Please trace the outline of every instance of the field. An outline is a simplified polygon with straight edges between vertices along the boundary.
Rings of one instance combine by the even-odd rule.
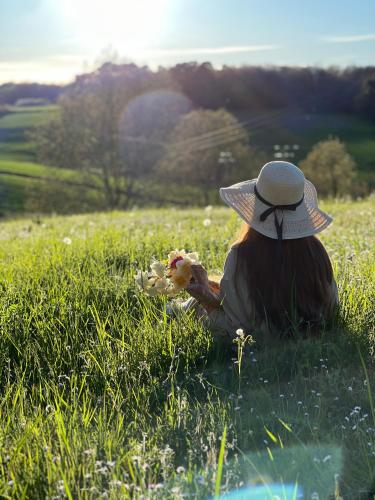
[[[0,216],[13,216],[20,213],[76,213],[97,210],[104,207],[104,200],[100,189],[92,179],[88,180],[79,172],[71,170],[51,167],[36,163],[9,159],[4,159],[0,158]],[[85,187],[85,183],[94,187],[89,189]]]
[[[332,328],[324,332],[321,339],[290,342],[263,348],[254,331],[255,343],[243,358],[214,344],[208,331],[188,313],[172,320],[165,314],[165,301],[140,296],[132,279],[137,269],[146,267],[153,256],[163,258],[173,248],[196,250],[212,275],[221,272],[225,256],[239,226],[238,218],[227,209],[214,207],[209,227],[204,226],[205,210],[142,210],[78,216],[25,219],[0,223],[0,387],[0,497],[5,498],[206,498],[251,485],[283,484],[285,496],[289,486],[297,499],[302,491],[305,498],[368,498],[375,487],[375,408],[372,394],[375,382],[374,355],[374,201],[334,202],[322,206],[335,217],[334,224],[321,235],[333,262],[340,295],[340,314]],[[269,492],[253,498],[272,498]]]
[[[0,159],[7,159],[23,161],[31,161],[35,159],[35,155],[34,144],[28,141],[24,133],[32,127],[43,125],[55,117],[58,112],[58,106],[53,105],[49,106],[43,106],[23,107],[9,106],[7,114],[0,116]]]
[[[299,144],[299,149],[295,158],[297,162],[303,159],[317,142],[325,140],[331,136],[340,138],[347,146],[348,151],[356,161],[358,168],[359,178],[371,182],[373,186],[375,182],[374,172],[375,168],[375,154],[374,123],[361,117],[342,114],[313,114],[309,115],[296,113],[281,113],[280,115],[270,119],[267,126],[253,132],[249,129],[250,137],[261,147],[267,148],[270,144],[270,140],[272,136],[274,144]]]

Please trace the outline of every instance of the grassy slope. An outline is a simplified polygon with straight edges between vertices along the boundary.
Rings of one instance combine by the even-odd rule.
[[[302,115],[294,113],[277,112],[263,115],[259,117],[253,117],[248,129],[251,143],[265,149],[272,158],[274,144],[298,144],[299,148],[293,161],[300,161],[317,141],[324,139],[331,135],[337,136],[347,143],[348,149],[357,161],[359,170],[359,179],[370,183],[371,189],[375,189],[375,151],[374,124],[361,118],[344,115]],[[32,175],[42,172],[49,177],[69,175],[55,169],[30,164],[35,161],[34,145],[25,140],[25,132],[29,127],[46,123],[58,113],[58,106],[46,106],[42,107],[9,107],[9,113],[0,118],[0,170],[11,170]],[[54,199],[55,188],[51,188],[51,195],[46,186],[41,187],[27,179],[0,175],[0,213],[23,212],[33,210],[51,212],[50,199]],[[68,212],[68,206],[76,211],[99,209],[101,205],[97,203],[98,198],[95,193],[86,193],[84,204],[80,207],[75,192],[71,196],[67,191],[66,196],[76,200],[67,204],[65,209],[58,203],[55,210]],[[34,202],[36,196],[41,199],[42,195],[46,197],[45,208]],[[238,119],[245,122],[250,117],[239,114]],[[30,192],[38,192],[30,196]]]
[[[275,144],[298,144],[300,149],[296,156],[297,162],[304,157],[315,143],[332,135],[337,136],[347,143],[349,151],[356,159],[361,175],[374,181],[375,153],[374,122],[356,116],[340,114],[331,114],[309,115],[290,112],[276,112],[274,113],[266,113],[259,116],[252,116],[236,113],[241,122],[251,120],[247,127],[252,144],[262,147],[271,154]],[[23,134],[25,129],[32,126],[43,124],[55,116],[58,111],[58,106],[45,106],[25,108],[9,107],[10,113],[0,118],[0,156],[21,160],[30,159],[34,156],[33,145],[25,142]],[[8,131],[8,140],[2,140],[2,131]]]
[[[221,271],[228,245],[238,227],[238,218],[227,209],[213,209],[211,227],[204,228],[205,211],[141,211],[0,223],[0,357],[0,495],[35,498],[50,497],[95,498],[106,492],[112,499],[144,495],[154,498],[180,498],[184,492],[204,499],[213,493],[221,438],[227,427],[222,484],[222,492],[256,481],[294,483],[297,479],[307,498],[317,491],[322,499],[335,491],[351,499],[374,486],[375,448],[375,416],[369,395],[375,386],[375,372],[369,352],[375,347],[373,320],[374,275],[371,267],[375,233],[368,230],[374,219],[374,207],[370,201],[347,204],[337,203],[324,206],[335,218],[335,223],[321,235],[331,256],[338,281],[341,306],[341,322],[319,340],[290,343],[265,350],[255,343],[253,354],[244,356],[240,378],[236,357],[212,346],[208,332],[188,314],[171,321],[164,315],[164,302],[140,296],[134,288],[133,278],[136,268],[145,267],[153,255],[162,259],[174,247],[196,250],[212,274]],[[368,381],[359,358],[356,343],[360,346],[367,366]],[[63,243],[64,236],[72,240],[71,246]]]
[[[238,118],[242,121],[252,119],[251,124],[247,127],[250,137],[250,142],[272,153],[274,145],[300,145],[294,160],[297,162],[304,158],[315,143],[326,139],[330,136],[338,137],[347,144],[348,150],[353,156],[357,162],[360,178],[371,182],[373,187],[375,186],[375,138],[374,134],[375,124],[371,121],[356,116],[341,114],[326,114],[310,115],[295,113],[277,113],[262,114],[262,120],[258,123],[257,118],[239,113]]]
[[[30,127],[43,125],[53,118],[58,112],[58,106],[46,106],[24,107],[17,107],[13,106],[8,108],[9,113],[0,118],[0,159],[10,159],[22,161],[31,161],[35,159],[34,145],[25,138],[25,133]]]
[[[101,206],[103,202],[101,194],[96,191],[79,187],[79,184],[85,182],[81,173],[64,169],[50,167],[36,163],[0,158],[0,214],[7,215],[25,212],[33,212],[36,206],[38,211],[47,212],[56,211],[60,213],[77,212],[84,210],[94,210]],[[33,176],[50,180],[49,181],[33,180]],[[77,187],[66,184],[66,182],[77,183]],[[16,176],[20,174],[30,177]],[[45,206],[41,204],[44,200]]]
[[[0,128],[5,129],[15,129],[28,128],[34,126],[39,126],[44,124],[58,113],[58,106],[44,106],[22,107],[14,107],[9,107],[9,113],[3,116],[0,120]]]

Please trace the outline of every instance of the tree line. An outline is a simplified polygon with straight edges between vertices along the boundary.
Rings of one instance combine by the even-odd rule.
[[[255,177],[263,163],[272,159],[252,143],[252,138],[247,129],[247,122],[239,121],[229,109],[221,105],[213,82],[221,74],[246,74],[246,69],[225,68],[220,72],[207,65],[178,65],[170,70],[160,69],[156,72],[130,65],[120,66],[107,63],[92,74],[81,75],[59,98],[60,112],[54,120],[32,132],[31,139],[36,144],[39,161],[50,166],[79,170],[86,181],[102,189],[106,206],[113,208],[148,202],[152,200],[181,201],[185,195],[194,203],[208,203],[216,201],[218,187],[243,179]],[[337,196],[351,192],[357,166],[339,139],[332,138],[316,145],[303,161],[303,168],[308,178],[316,183],[321,194]],[[267,103],[270,107],[282,104],[280,94],[275,90],[275,97]],[[255,103],[256,99],[249,90],[245,92],[244,87],[241,98]],[[172,76],[175,70],[185,86],[183,93]],[[262,115],[253,119],[252,129],[259,125]],[[192,76],[196,70],[198,79],[182,77],[183,72]],[[262,94],[265,101],[268,90],[264,87]],[[255,79],[252,85],[260,85],[260,80]],[[197,103],[197,91],[202,99]],[[270,89],[274,83],[271,77]]]
[[[52,84],[28,83],[10,83],[12,82],[0,85],[0,105],[14,105],[18,100],[27,98],[36,99],[42,99],[51,102],[55,102],[63,91],[64,87],[60,85]]]
[[[241,111],[263,111],[284,108],[295,109],[308,113],[338,112],[343,113],[358,113],[375,119],[375,67],[351,67],[343,69],[333,67],[325,69],[316,67],[272,67],[250,66],[235,67],[225,66],[221,69],[216,69],[209,63],[190,62],[178,64],[170,68],[159,67],[157,71],[151,71],[147,66],[139,67],[133,64],[116,65],[108,62],[94,72],[76,76],[75,81],[65,86],[30,83],[17,84],[11,83],[0,85],[0,104],[14,104],[19,98],[45,98],[53,102],[64,93],[78,92],[84,88],[96,85],[98,75],[110,72],[126,87],[145,91],[157,87],[181,92],[190,99],[194,106],[206,109],[216,109],[223,108],[232,112]]]

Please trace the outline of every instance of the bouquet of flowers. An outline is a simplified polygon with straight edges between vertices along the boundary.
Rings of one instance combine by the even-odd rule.
[[[150,271],[143,271],[139,270],[135,278],[136,283],[141,291],[150,296],[163,295],[173,297],[186,288],[192,278],[191,265],[196,264],[200,264],[197,252],[187,253],[183,250],[175,250],[170,253],[166,262],[154,260],[150,263]]]

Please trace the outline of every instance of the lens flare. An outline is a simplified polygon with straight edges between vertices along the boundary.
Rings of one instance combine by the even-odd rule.
[[[66,21],[73,28],[77,42],[83,47],[91,47],[100,50],[111,45],[123,55],[129,55],[143,48],[154,46],[158,41],[165,25],[167,15],[169,8],[170,0],[139,0],[135,1],[127,0],[81,0],[64,0],[61,5]]]

